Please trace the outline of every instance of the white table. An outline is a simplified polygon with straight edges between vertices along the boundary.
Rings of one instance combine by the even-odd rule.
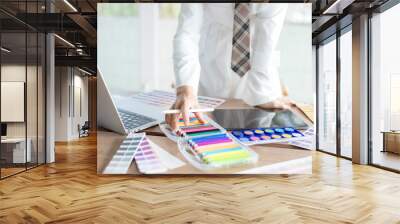
[[[12,150],[12,154],[13,158],[12,163],[20,163],[31,162],[31,146],[32,142],[30,138],[24,139],[26,138],[4,138],[6,139],[1,139],[2,149],[3,153],[4,152],[11,149],[7,148],[11,145],[13,147]],[[28,145],[27,146],[25,152],[25,145]],[[25,139],[27,143],[27,144],[25,144]],[[5,149],[2,147],[6,147]]]

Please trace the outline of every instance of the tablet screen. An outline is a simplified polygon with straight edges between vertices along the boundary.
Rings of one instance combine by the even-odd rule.
[[[308,123],[301,117],[290,110],[272,111],[265,110],[256,108],[250,109],[218,109],[212,112],[211,117],[219,124],[227,130],[240,129],[269,128],[267,127],[293,127],[297,129],[308,129],[310,126],[309,121]]]

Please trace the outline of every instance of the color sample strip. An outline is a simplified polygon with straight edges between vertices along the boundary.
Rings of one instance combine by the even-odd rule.
[[[208,123],[207,122],[207,121],[202,122],[197,119],[192,113],[191,116],[189,119],[189,124],[186,126],[184,122],[184,119],[180,117],[178,121],[178,127],[190,127],[198,125],[201,126]]]
[[[139,146],[143,139],[145,135],[144,133],[137,134],[135,133],[130,133],[123,141],[120,145],[116,152],[103,172],[105,174],[126,174],[134,158],[138,151]]]
[[[191,146],[193,149],[194,150],[199,153],[206,152],[210,151],[223,149],[230,148],[234,148],[239,146],[241,146],[236,143],[225,143],[221,144],[217,144],[210,146],[211,145],[203,146]]]
[[[242,161],[250,156],[249,152],[246,150],[239,150],[241,151],[226,153],[213,155],[207,156],[203,159],[207,162],[210,163],[224,163],[233,162]]]
[[[230,148],[226,148],[218,150],[204,151],[206,152],[199,153],[202,157],[206,157],[217,154],[221,155],[223,154],[227,155],[226,154],[231,152],[242,151],[243,149],[242,147],[238,146],[239,147]]]
[[[209,131],[196,132],[194,133],[195,132],[189,133],[185,133],[182,135],[190,138],[193,137],[202,137],[218,134],[220,134],[225,133],[220,130],[211,130]]]
[[[192,128],[180,129],[187,134],[191,133],[195,133],[209,131],[220,130],[212,126],[205,126],[203,127],[196,127]]]
[[[189,126],[202,125],[203,125],[203,123],[197,120],[196,121],[190,122],[189,121]],[[186,126],[183,121],[182,122],[178,122],[178,127],[185,127]]]
[[[289,145],[293,145],[301,148],[306,149],[312,150],[316,148],[315,143],[315,139],[314,130],[313,128],[309,128],[309,129],[302,133],[303,134],[305,138],[298,139],[294,138],[289,141],[288,143]],[[293,133],[294,137],[296,133]]]
[[[144,138],[142,142],[140,143],[138,151],[135,157],[135,160],[138,168],[141,173],[149,174],[156,173],[162,173],[167,171],[167,170],[162,163],[158,156],[152,148],[147,138]]]
[[[232,142],[232,139],[228,138],[221,138],[219,139],[208,139],[204,141],[193,142],[192,144],[195,146],[206,146],[213,145],[217,144],[224,143]]]
[[[284,128],[263,128],[243,130],[234,130],[232,131],[232,135],[236,137],[237,139],[243,143],[248,144],[263,144],[271,142],[276,142],[277,140],[281,141],[285,141],[288,139],[294,139],[295,141],[295,138],[304,137],[304,135],[299,131],[294,128],[290,127],[286,127]]]

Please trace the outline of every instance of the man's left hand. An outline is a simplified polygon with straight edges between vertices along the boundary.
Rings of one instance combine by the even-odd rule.
[[[284,110],[296,108],[297,106],[295,102],[287,97],[282,97],[273,101],[263,104],[258,105],[256,106],[262,109],[273,110],[273,109]]]

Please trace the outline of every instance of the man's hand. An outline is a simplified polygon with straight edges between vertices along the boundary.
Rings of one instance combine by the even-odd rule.
[[[193,92],[193,88],[189,86],[182,86],[177,88],[177,94],[175,103],[172,105],[171,109],[177,109],[182,110],[180,114],[166,114],[165,119],[166,123],[169,124],[173,131],[176,131],[178,127],[178,119],[181,114],[183,114],[182,115],[185,125],[189,125],[190,114],[189,110],[191,109],[198,108],[198,105],[197,98]],[[204,122],[204,120],[201,113],[194,113],[197,118],[198,118],[200,122]]]
[[[269,110],[274,109],[278,109],[283,110],[296,108],[297,106],[294,101],[286,97],[282,97],[275,100],[264,104],[258,105],[256,106],[263,109],[267,109]]]

